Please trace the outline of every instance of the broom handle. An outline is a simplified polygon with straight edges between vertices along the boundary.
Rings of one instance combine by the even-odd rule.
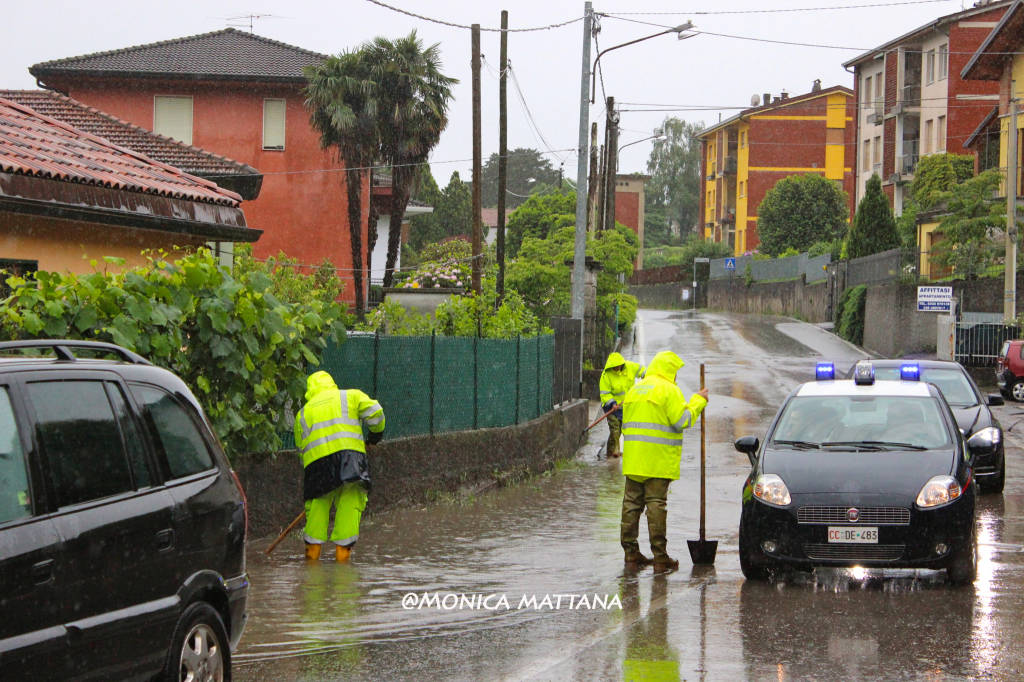
[[[305,516],[305,511],[303,511],[287,526],[269,547],[265,550],[265,554],[269,555],[286,536]]]
[[[705,542],[705,432],[705,411],[702,411],[700,418],[700,436],[701,440],[700,449],[700,510],[699,537],[701,542]],[[700,388],[702,391],[705,387],[705,366],[701,362],[700,369]]]

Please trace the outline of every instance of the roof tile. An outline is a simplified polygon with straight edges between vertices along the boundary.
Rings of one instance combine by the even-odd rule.
[[[0,97],[0,171],[115,188],[144,193],[187,198],[194,201],[239,207],[241,197],[207,180],[191,175],[171,166],[120,146],[100,137],[39,113],[21,104]]]

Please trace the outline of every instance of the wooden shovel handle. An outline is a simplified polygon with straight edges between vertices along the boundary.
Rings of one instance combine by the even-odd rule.
[[[302,521],[305,516],[305,511],[302,511],[281,533],[271,544],[265,551],[266,556],[271,554],[271,553],[276,547],[287,535],[290,532]]]

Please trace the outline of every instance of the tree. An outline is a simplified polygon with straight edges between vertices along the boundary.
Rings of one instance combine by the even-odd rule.
[[[939,153],[922,157],[915,168],[914,179],[909,188],[908,197],[904,205],[901,215],[897,220],[897,229],[905,248],[916,248],[917,230],[917,217],[919,212],[932,210],[948,199],[954,186],[971,178],[974,174],[974,156]]]
[[[410,221],[409,246],[418,251],[422,249],[425,244],[438,241],[447,236],[441,225],[437,215],[438,208],[442,199],[442,193],[435,180],[428,165],[424,164],[419,168],[412,198],[433,208],[433,212],[414,216]],[[403,263],[406,261],[403,255]]]
[[[507,246],[509,256],[515,258],[526,237],[545,238],[552,231],[565,226],[575,224],[575,191],[554,191],[547,194],[534,194],[510,214],[507,229]]]
[[[558,170],[552,167],[550,161],[537,150],[529,148],[518,148],[508,152],[506,168],[506,206],[511,210],[523,203],[529,195],[539,187],[545,185],[554,186],[558,184],[560,175]],[[497,206],[499,154],[493,153],[482,167],[481,180],[482,203],[486,206]]]
[[[662,130],[667,139],[654,141],[652,151],[647,164],[647,170],[651,177],[645,187],[645,210],[658,216],[657,206],[665,207],[665,230],[656,230],[654,234],[669,234],[671,225],[678,225],[681,236],[695,231],[699,221],[699,209],[700,145],[696,135],[705,127],[703,123],[690,123],[674,117],[669,117],[662,123]]]
[[[877,174],[873,174],[866,184],[865,193],[859,204],[847,240],[847,256],[852,259],[870,255],[898,247],[900,240],[888,200],[881,188],[881,179]]]
[[[372,78],[371,69],[362,52],[344,52],[336,56],[330,56],[319,64],[307,67],[304,72],[308,81],[304,92],[313,127],[320,133],[321,148],[335,148],[338,157],[348,168],[363,169],[373,165],[379,152],[376,115],[379,105],[377,84]],[[347,170],[344,174],[347,193],[347,207],[353,275],[356,315],[361,318],[365,307],[363,293],[362,193],[366,170]]]
[[[472,206],[472,197],[470,185],[461,181],[459,172],[453,172],[448,184],[445,188],[438,204],[435,208],[435,214],[445,237],[462,235],[471,236],[473,227]]]
[[[998,170],[992,169],[964,182],[953,185],[950,191],[943,193],[942,203],[948,212],[941,218],[937,231],[944,236],[933,252],[933,259],[940,265],[951,267],[954,273],[967,279],[975,279],[1001,255],[1005,255],[1002,236],[1006,225],[1005,205],[994,197],[1002,181]]]
[[[393,41],[382,37],[377,37],[362,48],[371,76],[377,87],[377,132],[380,143],[380,159],[391,166],[392,183],[387,254],[383,286],[391,286],[400,243],[401,227],[419,164],[425,162],[430,151],[437,143],[448,121],[447,110],[451,96],[451,87],[458,81],[441,73],[438,43],[425,49],[413,30],[408,36]]]
[[[849,216],[846,193],[834,182],[816,174],[791,175],[777,182],[773,188],[767,192],[757,209],[758,221],[759,251],[774,257],[790,247],[803,252],[816,242],[833,240],[844,236]]]

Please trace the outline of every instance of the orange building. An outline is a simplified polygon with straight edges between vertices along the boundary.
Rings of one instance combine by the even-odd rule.
[[[615,221],[628,227],[637,234],[639,247],[634,265],[636,269],[642,269],[643,265],[645,204],[645,182],[650,179],[650,175],[637,174],[616,174],[615,203]]]
[[[759,242],[757,230],[757,208],[767,192],[781,179],[794,174],[820,173],[826,178],[837,182],[850,198],[851,215],[853,208],[854,182],[854,110],[853,91],[840,85],[822,89],[817,82],[811,92],[791,97],[785,91],[775,98],[766,93],[760,103],[706,129],[700,134],[702,154],[700,212],[705,238],[730,245],[737,256],[755,249]]]
[[[304,67],[320,63],[327,56],[230,28],[205,34],[37,64],[29,69],[41,84],[139,126],[253,166],[264,176],[259,198],[245,203],[248,223],[264,231],[253,250],[259,259],[282,252],[312,267],[329,258],[346,284],[343,297],[350,302],[355,299],[343,164],[332,150],[323,150],[303,103]],[[363,234],[363,284],[369,283],[365,270],[369,183],[367,179],[360,230]]]

